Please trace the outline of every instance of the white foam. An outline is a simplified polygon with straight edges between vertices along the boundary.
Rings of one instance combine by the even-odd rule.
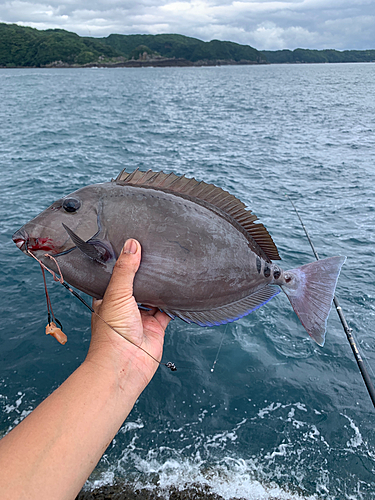
[[[104,458],[100,472],[100,465],[87,485],[92,488],[102,484],[110,484],[115,477],[127,481],[136,489],[146,489],[169,498],[171,488],[180,490],[197,488],[220,496],[225,500],[240,498],[247,500],[268,500],[273,497],[282,500],[317,500],[323,497],[327,500],[334,500],[342,485],[338,486],[337,479],[329,468],[329,464],[320,454],[336,450],[326,440],[322,430],[309,416],[322,414],[317,410],[308,409],[301,402],[285,403],[265,401],[264,406],[257,409],[253,417],[242,418],[228,429],[210,433],[202,433],[195,420],[173,427],[173,421],[168,421],[163,429],[152,431],[155,437],[145,443],[143,434],[149,425],[140,419],[125,424],[122,432],[127,435],[127,442],[118,460]],[[274,425],[282,442],[260,449],[253,456],[237,457],[236,450],[240,447],[244,429],[260,425],[260,429],[268,427],[268,420]],[[344,425],[349,431],[348,449],[343,451],[357,452],[362,443],[362,451],[368,451],[356,423],[344,414],[350,425]],[[312,484],[307,464],[317,467]],[[200,418],[205,420],[208,411],[201,409]],[[362,487],[358,484],[359,499]]]
[[[22,401],[26,394],[19,392],[16,394],[19,396],[17,400],[16,400],[14,404],[6,404],[3,411],[8,414],[14,411],[18,411],[18,409],[22,403]]]
[[[306,496],[296,493],[288,488],[288,483],[283,466],[279,462],[293,454],[293,444],[284,442],[275,449],[267,451],[258,456],[250,459],[236,458],[225,453],[228,443],[235,444],[238,440],[238,430],[249,421],[243,417],[232,429],[204,436],[198,435],[194,444],[190,444],[178,450],[165,445],[148,449],[145,454],[136,444],[141,437],[136,431],[143,428],[143,422],[139,419],[135,422],[129,422],[123,427],[123,432],[132,431],[130,441],[125,448],[119,461],[108,470],[108,461],[105,456],[102,471],[97,468],[88,484],[88,488],[96,488],[105,484],[112,484],[115,477],[123,476],[132,483],[135,489],[157,490],[158,494],[164,493],[167,500],[171,487],[181,491],[188,488],[200,488],[221,496],[225,500],[240,498],[247,500],[268,500],[275,497],[281,500],[318,500],[314,495]],[[272,403],[264,408],[257,417],[262,419],[273,412],[291,406],[289,413],[290,419],[294,416],[297,406]],[[304,477],[301,471],[296,471],[293,476],[298,484],[302,484]],[[182,434],[190,432],[188,426],[168,430]],[[207,457],[218,457],[213,460]],[[270,477],[270,466],[273,472]],[[183,454],[188,450],[188,456]]]
[[[281,407],[281,403],[276,403],[272,402],[271,404],[264,408],[259,410],[258,415],[259,418],[262,418],[271,412],[272,412],[280,408]]]
[[[267,453],[264,458],[268,460],[273,459],[278,456],[284,456],[284,458],[287,454],[287,449],[292,447],[292,445],[290,444],[282,443],[284,444],[280,444],[277,449],[279,451],[274,451],[271,453]]]
[[[354,435],[346,444],[349,449],[356,448],[362,445],[363,443],[363,439],[358,427],[357,427],[352,419],[346,415],[342,413],[340,414],[345,417],[349,422],[350,426],[354,431]]]
[[[143,472],[158,474],[158,490],[165,491],[166,497],[171,487],[176,488],[180,491],[190,487],[208,488],[209,492],[222,496],[225,500],[229,500],[235,497],[252,500],[267,500],[271,497],[276,497],[281,500],[318,500],[315,495],[307,497],[292,493],[282,488],[274,482],[262,483],[254,477],[254,468],[259,464],[249,461],[228,458],[223,460],[221,464],[214,468],[208,467],[204,460],[197,456],[195,461],[189,460],[168,460],[164,462],[153,461],[149,463],[142,462]],[[148,489],[155,489],[155,485],[150,484],[142,486]]]
[[[134,431],[134,430],[143,428],[144,426],[143,422],[139,419],[137,421],[133,422],[129,421],[125,422],[123,426],[121,427],[120,432],[125,433],[126,433],[130,431]]]

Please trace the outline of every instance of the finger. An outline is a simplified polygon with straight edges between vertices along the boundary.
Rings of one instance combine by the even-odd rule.
[[[148,311],[141,311],[141,316],[146,317],[150,316],[155,318],[163,329],[164,330],[165,330],[169,323],[171,319],[167,314],[157,308],[153,307],[155,308],[152,308]]]
[[[171,319],[167,314],[161,311],[158,311],[154,316],[164,330],[166,329]]]
[[[144,306],[147,307],[147,311],[146,309],[142,309],[142,312],[146,315],[150,316],[154,316],[159,309],[157,307],[153,307],[148,305],[149,306]]]
[[[96,311],[98,310],[102,302],[102,299],[97,299],[93,298],[92,303],[92,308]]]
[[[104,301],[112,300],[116,300],[116,298],[126,299],[131,297],[133,293],[133,283],[135,274],[139,268],[141,257],[141,245],[137,240],[129,239],[126,242],[113,270],[112,276],[104,297]]]

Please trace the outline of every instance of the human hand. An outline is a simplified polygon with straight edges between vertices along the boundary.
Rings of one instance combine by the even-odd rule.
[[[134,240],[128,240],[114,268],[112,277],[102,301],[94,300],[94,309],[100,316],[92,315],[92,339],[86,360],[47,398],[14,429],[0,440],[0,483],[1,499],[47,499],[62,500],[76,497],[88,477],[128,415],[140,394],[152,377],[159,364],[152,358],[161,359],[164,332],[170,318],[157,310],[140,312],[133,296],[133,280],[141,260],[141,246]],[[118,334],[108,326],[106,322],[117,330]]]
[[[165,330],[170,320],[168,316],[155,308],[149,311],[140,311],[133,295],[133,281],[141,260],[141,246],[135,239],[127,240],[114,268],[111,280],[102,300],[93,300],[93,307],[96,313],[92,315],[92,338],[87,360],[98,364],[102,368],[111,370],[115,369],[119,376],[125,376],[128,382],[129,375],[137,380],[137,386],[141,381],[141,391],[148,383],[159,365],[155,360],[161,361],[163,343]],[[112,326],[116,331],[112,330],[106,323]]]

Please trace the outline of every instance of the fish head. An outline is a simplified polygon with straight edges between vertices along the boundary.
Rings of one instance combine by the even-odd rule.
[[[88,240],[100,231],[99,212],[101,193],[101,184],[96,184],[82,188],[56,201],[49,207],[14,233],[12,238],[19,249],[25,253],[31,252],[39,259],[46,263],[50,263],[49,258],[46,262],[45,254],[47,253],[55,257],[66,254],[76,247],[63,224],[79,235],[84,240]]]

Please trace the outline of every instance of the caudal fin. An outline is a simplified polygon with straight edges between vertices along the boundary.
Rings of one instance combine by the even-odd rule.
[[[284,275],[286,283],[281,287],[288,297],[295,312],[298,316],[302,324],[308,333],[320,346],[324,345],[327,321],[331,308],[335,290],[338,278],[341,268],[347,257],[332,257],[326,259],[320,260],[286,272]]]

